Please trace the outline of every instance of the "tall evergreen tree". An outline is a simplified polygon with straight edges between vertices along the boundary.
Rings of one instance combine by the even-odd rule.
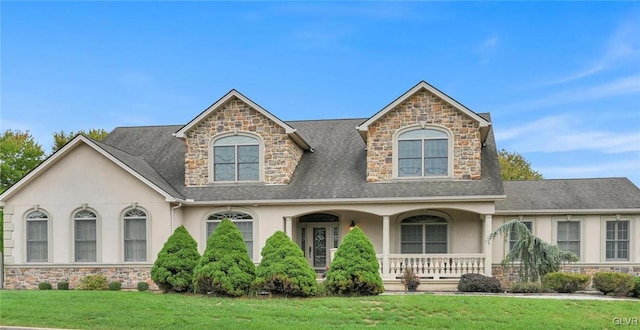
[[[332,292],[338,294],[343,294],[376,295],[384,291],[384,287],[382,281],[379,271],[379,265],[373,245],[368,238],[360,228],[356,226],[344,237],[342,242],[338,249],[327,273],[326,278],[327,289]]]
[[[502,235],[506,241],[509,234],[517,235],[517,239],[512,249],[503,259],[502,264],[504,267],[518,263],[518,276],[520,281],[529,282],[536,282],[547,273],[559,271],[560,267],[563,262],[574,262],[580,260],[577,256],[570,252],[560,250],[557,245],[552,245],[533,235],[526,225],[517,219],[515,219],[503,224],[490,234],[488,239],[493,240],[497,235]]]
[[[311,267],[308,263],[301,249],[282,231],[276,231],[267,241],[261,253],[262,257],[261,263],[257,268],[257,274],[254,286],[259,290],[265,290],[274,293],[278,293],[297,296],[307,296],[314,295],[317,290],[316,272]]]
[[[246,246],[241,232],[231,220],[224,219],[208,239],[206,249],[198,264],[194,270],[194,287],[196,292],[205,293],[211,292],[213,293],[231,296],[240,296],[248,293],[252,283],[255,279],[255,266],[248,254]]]
[[[151,278],[164,292],[173,291],[177,292],[192,291],[193,285],[193,275],[194,269],[198,263],[200,256],[197,250],[197,243],[182,224],[174,232],[165,243],[162,249],[158,254],[157,258],[151,270]]]

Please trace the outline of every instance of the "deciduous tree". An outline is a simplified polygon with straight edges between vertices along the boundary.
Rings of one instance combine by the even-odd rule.
[[[44,159],[45,154],[40,144],[36,143],[29,131],[23,132],[19,131],[7,130],[0,137],[0,192],[2,192],[15,183],[40,163]]]
[[[108,135],[108,132],[103,129],[91,129],[87,131],[82,130],[75,132],[71,130],[68,134],[63,130],[53,133],[54,142],[52,146],[52,152],[55,152],[61,148],[78,134],[82,134],[92,139],[99,141]]]
[[[505,150],[506,149],[501,149],[498,154],[499,161],[502,179],[507,181],[514,180],[540,180],[544,178],[540,173],[532,169],[531,164],[521,155],[515,152],[512,153]]]

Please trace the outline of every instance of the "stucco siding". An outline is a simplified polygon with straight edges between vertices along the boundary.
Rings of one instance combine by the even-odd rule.
[[[97,232],[98,240],[97,263],[117,264],[123,262],[123,231],[121,221],[123,212],[134,204],[146,211],[148,215],[148,262],[151,262],[170,233],[168,205],[164,197],[88,146],[80,145],[68,155],[57,162],[12,197],[6,201],[6,206],[12,210],[11,221],[13,232],[9,234],[15,247],[8,256],[7,263],[21,264],[26,262],[26,234],[25,215],[37,208],[49,216],[49,264],[69,264],[74,263],[73,213],[85,207],[98,215]]]

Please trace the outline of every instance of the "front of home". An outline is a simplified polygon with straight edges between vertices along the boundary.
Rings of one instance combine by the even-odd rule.
[[[640,190],[625,178],[502,182],[490,115],[473,112],[426,82],[420,82],[369,118],[285,122],[234,89],[183,126],[117,127],[101,142],[79,135],[0,196],[4,213],[5,263],[4,287],[11,289],[35,288],[39,282],[69,281],[72,287],[84,274],[101,273],[125,287],[134,287],[137,281],[149,281],[149,272],[159,250],[175,228],[184,224],[203,252],[207,238],[223,218],[230,218],[242,232],[250,255],[257,264],[266,239],[278,230],[283,230],[300,246],[312,267],[321,272],[325,270],[345,234],[354,226],[360,227],[373,242],[387,290],[395,288],[404,267],[413,267],[425,281],[427,289],[454,285],[463,273],[479,273],[508,279],[510,274],[498,265],[512,242],[499,239],[488,243],[487,236],[502,223],[516,218],[525,221],[536,235],[581,257],[571,270],[589,272],[603,268],[640,273]]]

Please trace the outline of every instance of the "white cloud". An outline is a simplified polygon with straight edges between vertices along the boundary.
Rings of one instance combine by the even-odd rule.
[[[543,85],[552,85],[565,83],[587,77],[617,66],[619,66],[629,61],[637,61],[640,57],[640,38],[637,37],[640,35],[640,22],[635,18],[619,25],[609,38],[602,54],[598,59],[591,61],[591,64],[581,70],[542,84]]]
[[[478,53],[480,56],[480,64],[485,65],[483,64],[488,64],[490,62],[490,58],[493,53],[498,45],[499,40],[495,35],[484,40],[478,48]]]
[[[500,132],[496,132],[496,138],[499,144],[508,144],[510,149],[523,153],[530,152],[540,152],[549,153],[575,151],[595,151],[609,154],[631,152],[640,152],[640,130],[627,132],[616,130],[595,130],[584,125],[578,117],[566,115],[556,115],[543,118],[521,126],[509,127]]]
[[[640,74],[636,74],[630,76],[624,77],[598,85],[584,88],[571,89],[553,94],[533,100],[518,103],[507,106],[511,111],[519,111],[547,107],[557,105],[568,104],[610,97],[624,95],[640,93]]]

